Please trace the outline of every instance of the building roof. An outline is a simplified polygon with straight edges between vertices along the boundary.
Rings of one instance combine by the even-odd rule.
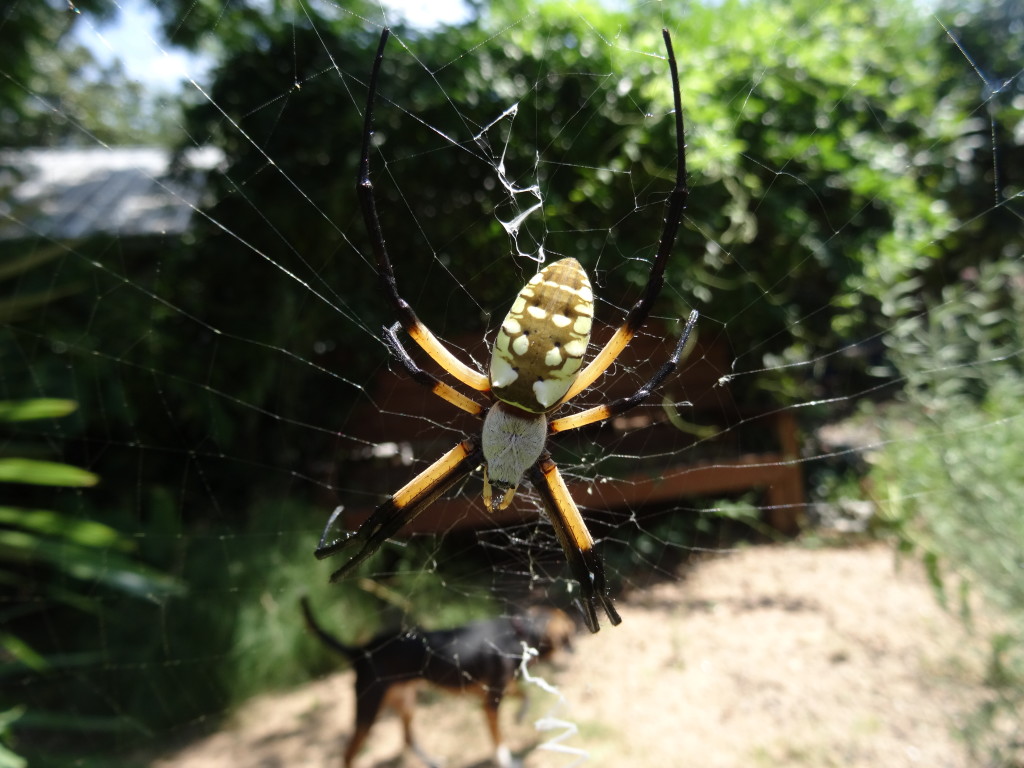
[[[0,239],[8,240],[35,237],[58,239],[79,239],[102,233],[132,236],[181,235],[186,229],[203,192],[206,174],[224,161],[218,148],[205,147],[187,151],[182,157],[181,170],[172,173],[172,152],[164,147],[97,147],[73,149],[32,149],[0,153],[0,176],[9,175],[13,183],[0,200]]]

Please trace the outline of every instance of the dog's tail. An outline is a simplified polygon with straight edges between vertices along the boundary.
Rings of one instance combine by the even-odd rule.
[[[316,620],[314,616],[307,597],[303,596],[300,600],[301,607],[306,624],[310,631],[314,633],[325,645],[350,659],[354,658],[361,652],[359,648],[347,645],[343,643],[336,637],[325,630]]]

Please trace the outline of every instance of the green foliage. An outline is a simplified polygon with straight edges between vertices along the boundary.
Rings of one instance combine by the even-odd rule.
[[[945,256],[924,273],[923,290],[935,295],[943,286],[976,268],[980,262],[1011,260],[1024,252],[1024,230],[1021,226],[1022,206],[1021,189],[1024,182],[1024,78],[1020,78],[1020,64],[1024,57],[1024,37],[1019,33],[1024,21],[1024,7],[1016,0],[950,0],[942,4],[941,17],[949,28],[937,47],[942,53],[942,70],[937,74],[940,97],[936,124],[951,136],[955,150],[940,178],[943,202],[961,225],[944,236],[942,243]],[[955,72],[963,69],[966,57],[974,68],[976,92],[967,94],[953,85]],[[952,105],[970,102],[971,97],[978,103],[965,118],[956,119]],[[976,213],[991,207],[984,217]]]
[[[76,23],[84,23],[82,15],[75,12],[66,0],[38,0],[34,2],[14,2],[3,17],[4,44],[0,49],[0,147],[66,146],[71,145],[168,143],[175,134],[176,106],[167,99],[147,92],[143,85],[128,78],[120,62],[102,66],[89,49],[72,41],[70,33]],[[112,6],[92,0],[74,3],[95,24],[110,16]]]
[[[961,610],[968,611],[967,589],[979,591],[1007,622],[1007,634],[993,636],[989,681],[994,696],[981,707],[965,732],[974,751],[990,765],[1013,765],[1013,743],[1021,738],[1017,714],[1024,701],[1024,582],[1020,577],[1024,553],[1024,477],[1020,473],[1019,446],[1024,443],[1024,381],[1020,320],[1024,306],[1024,267],[1019,260],[982,266],[970,279],[945,289],[939,305],[924,308],[908,286],[901,297],[914,312],[896,323],[888,339],[892,358],[905,378],[909,408],[889,410],[881,421],[887,441],[874,460],[873,480],[881,503],[881,520],[897,535],[902,549],[921,558],[941,600],[948,604],[950,576],[959,589]]]
[[[32,400],[18,401],[0,401],[0,420],[9,423],[45,419],[61,418],[74,412],[76,407],[74,401],[51,398],[37,398]]]
[[[516,185],[540,184],[545,215],[528,220],[518,247],[577,256],[600,275],[603,295],[626,307],[654,247],[675,158],[670,85],[663,61],[636,52],[661,52],[660,23],[675,31],[688,125],[689,219],[666,278],[672,287],[658,311],[677,316],[698,305],[706,318],[728,318],[729,341],[736,350],[757,349],[748,366],[773,371],[733,385],[739,400],[804,398],[817,385],[791,364],[878,332],[882,297],[894,283],[930,266],[942,256],[941,240],[957,223],[949,207],[934,203],[950,186],[945,168],[959,148],[974,93],[958,92],[939,105],[935,72],[948,65],[931,39],[936,25],[909,4],[845,4],[829,7],[806,1],[691,5],[656,24],[641,16],[587,5],[584,24],[578,4],[501,5],[457,32],[409,37],[415,60],[393,41],[382,71],[373,164],[383,227],[413,284],[402,283],[418,313],[443,334],[479,332],[520,282],[524,265],[509,254],[509,237],[497,223],[521,212],[522,203],[487,192],[500,158]],[[204,270],[253,258],[247,243],[258,242],[272,260],[313,284],[351,286],[337,306],[372,328],[389,319],[359,252],[366,252],[352,181],[362,124],[357,109],[337,109],[337,92],[349,87],[358,106],[376,39],[372,31],[352,29],[352,16],[258,14],[244,4],[232,7],[241,29],[258,28],[259,48],[227,36],[211,102],[191,109],[189,135],[221,145],[231,164],[213,212],[217,224],[202,239]],[[248,327],[269,308],[284,330],[299,310],[278,273],[256,265],[243,301],[227,276],[202,281],[194,305],[232,307],[231,326]],[[330,334],[336,309],[304,305],[298,348]],[[346,339],[343,353],[349,361],[370,360],[381,348],[369,333]],[[273,369],[245,377],[259,400],[270,393]],[[467,128],[491,123],[514,103],[519,111],[476,139]],[[191,8],[187,23],[202,28],[203,12],[222,13],[218,3]],[[468,50],[474,51],[472,67],[443,66]],[[220,227],[248,233],[244,244]],[[502,45],[485,44],[500,29]],[[282,109],[267,109],[287,91]],[[263,172],[268,156],[275,159],[274,172]]]
[[[1024,439],[1024,381],[1013,376],[994,384],[981,405],[964,398],[950,398],[942,407],[888,415],[887,443],[877,458],[873,476],[881,503],[881,518],[888,528],[896,533],[903,550],[921,558],[942,602],[949,603],[951,581],[961,610],[970,613],[967,589],[979,591],[1006,622],[1007,632],[991,637],[991,664],[987,681],[993,695],[976,712],[964,733],[976,755],[988,765],[1013,766],[1013,744],[1021,738],[1018,714],[1024,702],[1024,585],[1020,572],[1024,556],[1024,486],[1019,466],[1019,447]]]
[[[42,0],[38,2],[9,4],[3,15],[4,46],[0,46],[0,146],[22,146],[22,125],[30,122],[39,110],[34,102],[31,89],[39,54],[44,51],[52,51],[70,28],[76,16],[63,0]],[[86,0],[81,7],[100,14],[105,10],[102,3]]]
[[[992,389],[1024,375],[1024,331],[1019,320],[1024,316],[1024,263],[1018,258],[979,265],[965,270],[957,281],[943,287],[934,301],[932,292],[923,290],[923,278],[917,277],[896,284],[885,298],[883,308],[895,323],[886,338],[890,360],[904,378],[908,395],[928,409],[944,409],[964,398],[980,402],[994,397]]]
[[[358,596],[328,584],[329,564],[316,562],[311,555],[318,542],[312,526],[296,526],[295,521],[315,519],[316,510],[286,500],[254,507],[247,529],[225,542],[226,547],[220,555],[213,549],[190,560],[189,582],[207,584],[206,589],[171,609],[172,631],[176,636],[179,627],[200,617],[207,627],[207,642],[191,651],[216,657],[217,661],[206,672],[217,681],[219,708],[225,708],[261,691],[298,684],[323,668],[323,657],[306,638],[298,602],[300,595],[311,594],[317,603],[343,606],[345,612],[351,611],[353,623],[365,622],[373,611]],[[196,686],[197,681],[184,681],[184,685]]]
[[[19,458],[0,458],[0,482],[18,482],[38,485],[84,487],[95,485],[99,478],[93,473],[61,463]]]
[[[889,418],[890,432],[883,451],[877,459],[875,477],[883,504],[883,519],[898,531],[906,545],[931,560],[940,561],[970,576],[1001,608],[1013,611],[1024,623],[1024,586],[1019,577],[1019,565],[1024,554],[1024,516],[1021,512],[1024,495],[1024,483],[1017,468],[1016,447],[1024,436],[1024,382],[1010,378],[995,385],[983,404],[959,398],[947,400],[942,408],[896,412]]]
[[[11,737],[10,728],[24,713],[24,707],[15,707],[0,712],[0,768],[25,768],[28,761],[15,753],[5,745],[10,742]]]
[[[147,601],[176,592],[179,584],[138,561],[134,541],[103,523],[54,511],[0,506],[0,585],[6,597],[0,616],[0,648],[3,652],[0,677],[24,685],[33,678],[46,679],[60,673],[69,660],[37,649],[18,634],[19,628],[29,625],[37,616],[62,603],[74,612],[96,613],[96,597],[107,590]],[[99,480],[94,474],[59,462],[0,457],[0,483],[20,483],[43,486],[91,486]],[[0,766],[17,766],[25,764],[1,743],[10,739],[12,724],[31,726],[47,718],[43,713],[26,707],[13,697],[13,686],[0,695]],[[0,402],[0,422],[9,424],[63,417],[74,410],[73,402],[54,399]],[[60,717],[60,728],[77,730],[85,726],[84,721]]]
[[[740,400],[770,397],[784,402],[807,397],[820,382],[802,376],[813,368],[791,365],[875,334],[886,325],[879,305],[893,285],[921,272],[943,275],[950,259],[943,239],[958,229],[957,213],[973,215],[992,190],[974,164],[955,166],[963,175],[955,182],[954,159],[977,145],[971,111],[978,95],[954,74],[954,47],[935,44],[935,22],[910,3],[772,2],[669,6],[657,25],[644,16],[588,8],[587,25],[611,45],[593,44],[594,34],[577,29],[579,8],[561,3],[529,4],[540,23],[505,26],[527,11],[523,5],[502,6],[484,23],[501,30],[549,81],[532,80],[541,129],[550,121],[554,138],[537,136],[536,147],[552,160],[603,157],[592,173],[573,167],[575,188],[565,195],[553,179],[541,179],[549,199],[546,211],[574,237],[586,232],[578,246],[584,260],[608,247],[593,223],[613,219],[617,254],[649,254],[656,226],[643,216],[616,217],[624,203],[609,171],[625,173],[634,188],[656,191],[669,173],[674,153],[669,132],[652,120],[637,120],[636,104],[662,115],[670,95],[664,72],[630,54],[634,51],[660,51],[659,28],[663,23],[675,33],[688,131],[688,162],[691,190],[686,217],[694,231],[684,231],[669,269],[668,284],[683,286],[672,315],[698,305],[705,318],[727,318],[730,342],[751,368],[770,367],[747,392],[741,379],[732,386]],[[586,71],[622,73],[622,83],[632,86],[624,99],[576,81],[574,98],[563,95],[585,59]],[[614,151],[570,129],[575,108],[588,126],[607,125]],[[851,358],[833,359],[850,387],[861,386],[870,373]],[[554,105],[545,102],[548,82],[567,81]],[[937,202],[954,191],[966,205],[957,210]],[[642,264],[633,264],[630,279],[639,282]],[[484,68],[492,83],[502,67]],[[509,87],[493,86],[497,92],[516,92],[512,78]],[[574,141],[565,149],[558,142],[566,135]]]

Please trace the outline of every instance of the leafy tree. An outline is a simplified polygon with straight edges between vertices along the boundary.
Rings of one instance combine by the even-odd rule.
[[[35,71],[40,55],[49,55],[68,34],[75,15],[66,2],[58,0],[46,0],[38,2],[14,2],[8,4],[0,17],[0,28],[4,44],[0,46],[0,145],[16,145],[20,143],[20,125],[30,120],[36,108],[33,104],[33,86],[35,79]],[[93,0],[88,0],[82,6],[96,13],[103,13],[102,4]]]
[[[0,47],[0,146],[10,147],[166,143],[175,133],[175,111],[166,99],[162,101],[148,93],[144,86],[127,76],[120,61],[102,66],[89,49],[75,42],[71,33],[82,12],[89,14],[91,23],[100,23],[110,18],[113,6],[91,0],[71,6],[64,0],[15,0],[0,19],[0,29],[4,42]]]
[[[1019,66],[1024,48],[1020,32],[1024,27],[1024,9],[1016,2],[952,4],[941,16],[950,20],[934,42],[939,55],[935,86],[938,96],[935,124],[942,130],[950,148],[933,174],[938,197],[958,225],[943,232],[936,246],[939,258],[919,259],[909,268],[876,283],[886,316],[893,324],[886,338],[889,356],[915,397],[932,385],[935,374],[950,365],[948,380],[935,388],[940,400],[967,394],[982,403],[1003,380],[986,369],[995,360],[1006,360],[1001,367],[1022,373],[1016,304],[1020,289],[1019,265],[1024,254],[1024,209],[1019,191],[1024,181],[1024,85]],[[949,318],[958,312],[965,316],[952,323]]]
[[[881,305],[893,283],[943,258],[942,238],[957,226],[950,208],[934,204],[949,188],[947,168],[966,125],[962,102],[940,105],[935,73],[943,65],[932,23],[904,5],[765,1],[689,7],[662,21],[675,31],[688,128],[691,201],[659,314],[672,317],[699,306],[702,334],[726,337],[736,353],[738,370],[772,370],[732,384],[740,401],[801,399],[821,393],[854,393],[874,383],[866,374],[880,346],[859,357],[829,356],[829,367],[848,366],[829,377],[817,366],[789,366],[876,336],[888,322]],[[177,41],[199,45],[216,14],[221,58],[208,99],[189,110],[189,142],[217,144],[229,158],[226,173],[213,179],[213,199],[192,249],[163,264],[161,277],[182,313],[155,318],[160,345],[146,365],[176,374],[161,389],[177,416],[176,430],[190,445],[209,443],[239,460],[233,487],[242,499],[251,489],[247,466],[309,466],[330,450],[366,380],[386,358],[378,328],[392,319],[378,292],[353,190],[367,74],[378,35],[355,15],[312,4],[276,8],[214,2],[165,7]],[[657,238],[675,157],[670,88],[664,61],[636,53],[662,51],[658,25],[635,15],[593,7],[586,12],[551,4],[496,7],[456,32],[397,33],[415,51],[415,60],[393,41],[382,69],[373,165],[382,223],[405,280],[403,290],[429,324],[446,336],[481,333],[529,269],[500,224],[524,208],[494,186],[500,160],[516,185],[540,184],[544,211],[519,238],[542,243],[550,255],[578,255],[595,273],[602,294],[625,307],[638,289]],[[289,385],[295,354],[314,363],[301,390]],[[206,358],[185,352],[210,348],[219,362],[211,375]],[[211,398],[195,389],[199,380],[232,397]],[[472,49],[474,66],[445,66],[461,59]],[[267,418],[266,413],[288,413],[293,424]],[[516,119],[496,120],[515,103]]]

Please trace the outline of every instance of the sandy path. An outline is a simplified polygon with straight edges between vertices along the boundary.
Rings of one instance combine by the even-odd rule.
[[[624,624],[581,637],[563,669],[539,668],[534,671],[557,685],[563,699],[539,691],[523,724],[514,723],[516,702],[502,709],[508,741],[529,768],[564,768],[588,753],[587,767],[699,766],[703,768],[766,766],[930,766],[966,766],[968,761],[954,730],[981,695],[979,664],[958,621],[939,609],[923,576],[909,561],[896,568],[892,553],[885,547],[813,550],[790,546],[750,548],[705,561],[680,580],[631,595],[620,603]],[[353,706],[352,677],[347,670],[290,692],[259,697],[241,710],[227,728],[154,763],[155,768],[211,768],[215,766],[338,766],[343,739],[350,733]],[[471,699],[432,693],[417,708],[417,728],[422,744],[449,768],[488,766],[490,749],[479,710]],[[401,738],[396,718],[379,721],[360,760],[359,768],[422,764],[409,754],[399,758]],[[563,722],[561,728],[541,733],[532,724],[543,717]],[[561,734],[557,752],[540,744]]]

